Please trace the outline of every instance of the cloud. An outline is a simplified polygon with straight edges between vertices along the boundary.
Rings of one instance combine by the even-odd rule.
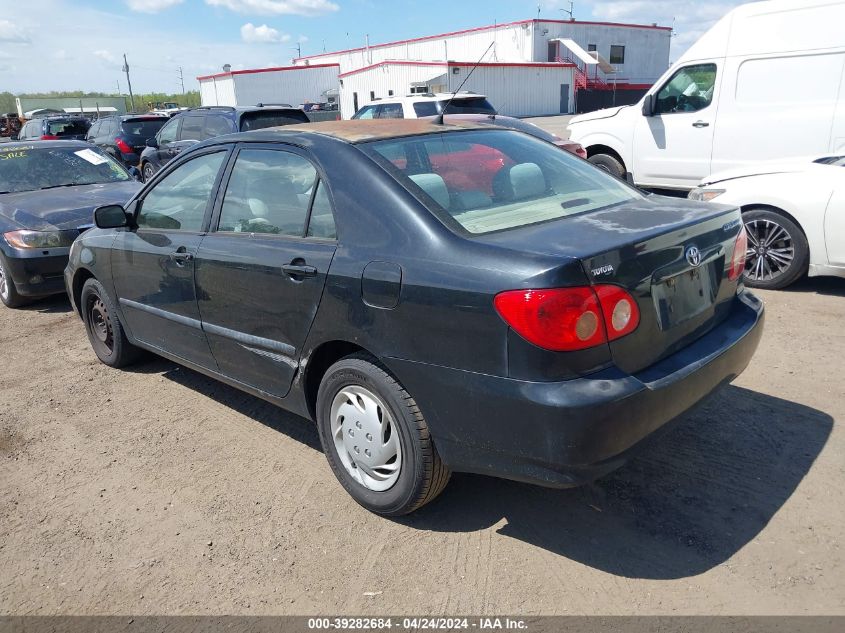
[[[185,0],[126,0],[127,6],[133,11],[152,14],[160,12],[182,3]]]
[[[267,15],[299,15],[308,17],[324,15],[340,10],[338,5],[328,0],[205,0],[206,4],[217,7],[223,7],[236,12],[248,14]]]
[[[290,40],[290,35],[280,33],[277,29],[270,27],[266,24],[257,27],[251,23],[245,23],[240,30],[242,40],[247,43],[275,43],[286,42]]]
[[[120,60],[109,51],[100,49],[100,50],[93,51],[93,55],[109,64],[113,65],[120,63]]]
[[[27,44],[31,42],[31,39],[28,33],[23,29],[8,20],[0,20],[0,42],[11,43],[16,43]]]

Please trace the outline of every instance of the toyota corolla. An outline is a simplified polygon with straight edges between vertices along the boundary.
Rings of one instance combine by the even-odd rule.
[[[409,513],[437,496],[453,471],[481,473],[550,486],[567,487],[587,482],[620,466],[641,440],[741,373],[751,359],[762,332],[763,306],[741,283],[747,241],[738,208],[646,195],[554,146],[519,132],[471,124],[400,120],[320,123],[225,136],[196,146],[155,176],[125,207],[109,205],[95,211],[96,226],[74,242],[64,280],[96,354],[106,364],[117,368],[135,361],[143,348],[315,420],[326,457],[341,485],[364,507],[387,516]]]

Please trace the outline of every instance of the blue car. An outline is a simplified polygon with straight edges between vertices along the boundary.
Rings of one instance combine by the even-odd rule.
[[[8,307],[19,307],[38,297],[65,292],[62,273],[67,263],[70,245],[82,231],[93,226],[93,208],[103,204],[126,202],[141,187],[132,175],[112,158],[90,144],[79,141],[40,141],[36,143],[17,142],[0,145],[0,301]]]

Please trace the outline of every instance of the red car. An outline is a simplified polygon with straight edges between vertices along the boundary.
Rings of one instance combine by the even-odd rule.
[[[587,152],[580,143],[563,139],[533,124],[521,119],[500,115],[476,114],[448,114],[444,116],[444,121],[470,121],[483,124],[495,125],[520,131],[554,144],[563,149],[583,159],[587,159]]]

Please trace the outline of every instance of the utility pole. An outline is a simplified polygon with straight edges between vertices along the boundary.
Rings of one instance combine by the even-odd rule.
[[[122,70],[126,73],[128,88],[130,97],[131,107],[132,112],[136,111],[135,110],[134,96],[132,90],[130,78],[129,73],[129,68],[125,52],[123,55],[124,61],[124,65]]]
[[[183,96],[185,93],[183,71],[182,67],[180,65],[179,70],[179,75]]]
[[[120,96],[122,94],[120,89],[119,80],[116,80],[117,90],[117,94]]]

